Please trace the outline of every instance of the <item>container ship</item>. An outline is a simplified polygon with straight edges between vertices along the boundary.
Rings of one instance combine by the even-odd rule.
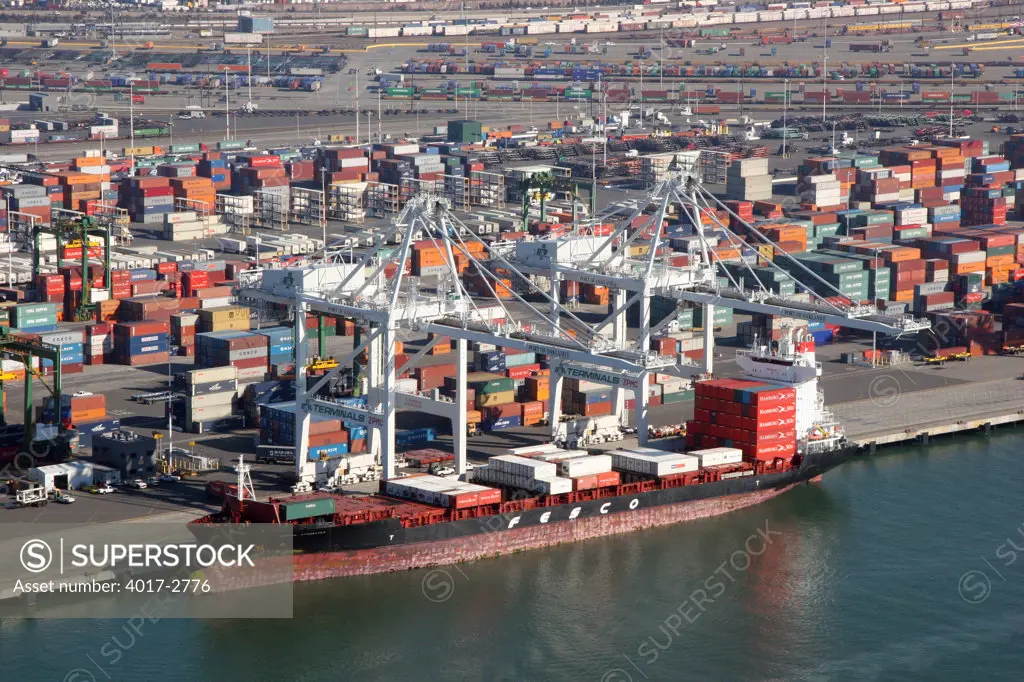
[[[293,580],[299,581],[378,573],[457,563],[714,516],[766,501],[797,485],[817,479],[857,453],[817,391],[821,372],[811,337],[793,336],[737,352],[737,362],[748,378],[703,380],[695,385],[695,418],[687,423],[687,453],[641,447],[594,453],[559,449],[551,444],[517,448],[469,471],[466,482],[422,473],[380,482],[379,493],[365,496],[320,493],[258,500],[229,492],[220,511],[192,522],[189,529],[201,540],[217,529],[212,524],[233,523],[290,524],[293,531]],[[252,490],[241,481],[246,468],[241,466],[238,490]]]

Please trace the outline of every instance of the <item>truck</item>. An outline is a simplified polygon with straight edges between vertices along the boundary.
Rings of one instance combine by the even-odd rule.
[[[59,45],[59,38],[48,38],[50,39],[45,39],[41,41],[41,47],[46,48],[53,48]]]
[[[40,484],[34,484],[16,492],[16,503],[21,507],[27,507],[31,506],[36,507],[48,505],[48,498],[46,490],[44,486]]]
[[[557,429],[554,441],[558,446],[573,449],[579,447],[586,447],[593,444],[621,441],[625,437],[616,414],[596,417],[568,417],[559,423]]]

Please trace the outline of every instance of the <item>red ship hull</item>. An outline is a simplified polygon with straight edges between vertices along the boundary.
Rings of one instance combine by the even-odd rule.
[[[620,534],[725,514],[772,499],[793,487],[789,486],[741,494],[640,509],[631,512],[584,518],[572,521],[489,532],[447,540],[378,547],[368,549],[297,554],[294,558],[294,581],[309,581],[449,565],[612,535]]]

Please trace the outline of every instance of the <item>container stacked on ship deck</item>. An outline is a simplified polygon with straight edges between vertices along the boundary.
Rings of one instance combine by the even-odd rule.
[[[525,490],[535,493],[551,495],[567,493],[573,490],[573,479],[558,476],[558,466],[553,462],[548,462],[515,455],[501,455],[488,458],[488,465],[474,468],[472,473],[474,481],[486,484],[496,485]]]
[[[502,499],[501,490],[426,474],[415,474],[406,478],[381,481],[379,485],[380,493],[394,497],[419,502],[430,505],[455,509],[463,509],[500,503]]]
[[[790,459],[796,452],[796,391],[792,388],[782,388],[748,380],[719,379],[696,383],[695,404],[695,418],[687,423],[687,441],[690,448],[734,447],[741,450],[745,460],[773,461],[777,458]]]

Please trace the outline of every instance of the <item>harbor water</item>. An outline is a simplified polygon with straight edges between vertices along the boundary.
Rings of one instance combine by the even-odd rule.
[[[0,623],[0,651],[5,679],[22,681],[247,680],[333,681],[338,680],[599,680],[610,682],[657,680],[1018,680],[1024,657],[1024,518],[1019,501],[1024,490],[1020,431],[1006,431],[994,436],[950,439],[865,457],[828,474],[820,484],[800,487],[767,503],[723,517],[458,566],[295,586],[294,620],[198,621],[161,620],[132,630],[125,621],[7,620]]]

